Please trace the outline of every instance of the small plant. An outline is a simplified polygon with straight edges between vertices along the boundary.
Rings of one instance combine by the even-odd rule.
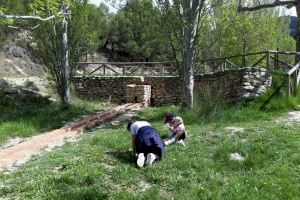
[[[33,81],[27,80],[24,84],[24,86],[23,87],[27,89],[30,89],[34,91],[39,92],[39,89]]]

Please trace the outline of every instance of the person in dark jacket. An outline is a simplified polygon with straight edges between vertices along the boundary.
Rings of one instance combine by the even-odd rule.
[[[137,166],[141,168],[146,162],[146,165],[152,165],[155,160],[159,160],[165,157],[165,146],[162,140],[159,135],[154,128],[153,129],[149,122],[143,121],[132,121],[134,122],[129,122],[127,126],[127,130],[131,132],[132,138],[132,144],[133,150],[135,154],[137,157]]]

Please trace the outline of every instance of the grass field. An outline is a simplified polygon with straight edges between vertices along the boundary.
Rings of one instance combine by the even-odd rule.
[[[39,99],[7,99],[1,98],[0,101],[0,146],[8,140],[18,137],[22,138],[27,137],[38,134],[42,132],[51,130],[62,126],[69,121],[81,115],[90,113],[94,111],[104,109],[104,107],[108,108],[112,105],[104,105],[99,102],[85,102],[75,99],[71,106],[64,106],[58,103],[52,102],[52,103]]]
[[[135,160],[130,151],[130,135],[125,129],[125,124],[121,127],[87,132],[81,140],[74,143],[68,143],[52,152],[45,153],[42,157],[37,157],[14,172],[0,174],[0,197],[7,199],[156,199],[272,199],[300,199],[300,124],[287,125],[276,122],[279,114],[274,113],[269,115],[242,110],[231,111],[232,119],[225,120],[221,118],[213,122],[203,123],[196,123],[188,118],[187,126],[189,133],[186,147],[176,144],[167,147],[167,155],[166,159],[151,166],[139,169],[135,167]],[[176,107],[152,108],[139,113],[139,118],[150,120],[163,137],[167,136],[167,130],[163,127],[162,116],[166,110],[178,111]],[[246,159],[241,162],[229,160],[229,154],[239,152]],[[244,128],[244,131],[233,132],[225,128],[229,126]],[[241,116],[248,115],[253,115],[247,120]],[[243,111],[243,115],[237,113]]]

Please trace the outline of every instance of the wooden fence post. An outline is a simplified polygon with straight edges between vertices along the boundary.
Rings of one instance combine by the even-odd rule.
[[[291,82],[290,75],[288,75],[286,76],[287,80],[286,83],[287,81],[287,85],[286,88],[287,86],[286,90],[286,94],[288,98],[291,94]]]
[[[161,74],[160,72],[161,76],[163,76],[164,70],[164,66],[162,66],[161,69]]]
[[[122,72],[124,76],[126,72],[126,66],[123,66],[123,69]]]
[[[85,64],[87,65],[83,65],[83,75],[86,75],[86,67],[89,65]]]
[[[267,51],[266,56],[266,68],[269,69],[270,67],[270,53],[271,52]]]
[[[242,57],[242,67],[245,68],[246,66],[246,56],[244,54]]]

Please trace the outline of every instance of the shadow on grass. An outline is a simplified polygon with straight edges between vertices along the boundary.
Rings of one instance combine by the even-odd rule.
[[[121,162],[125,164],[129,164],[134,165],[136,160],[135,156],[133,155],[132,151],[109,151],[105,153],[108,154],[106,155],[112,156],[119,160]]]

